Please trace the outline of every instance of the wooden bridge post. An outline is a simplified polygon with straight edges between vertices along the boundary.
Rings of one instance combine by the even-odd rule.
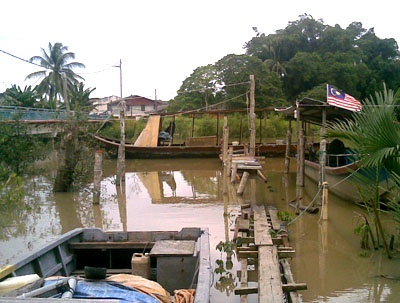
[[[292,134],[291,119],[289,121],[289,125],[287,131],[286,141],[285,160],[285,168],[284,173],[287,174],[289,173],[290,169],[290,151]]]
[[[224,120],[223,135],[222,155],[222,160],[224,165],[226,165],[227,156],[229,139],[229,130],[227,116],[224,116]]]
[[[320,131],[321,136],[320,145],[320,151],[319,156],[320,168],[319,177],[320,175],[319,185],[321,186],[324,184],[325,180],[325,174],[326,154],[326,144],[327,142],[325,137],[326,131],[326,109],[323,109],[322,116],[322,125]],[[323,204],[323,196],[321,196],[321,204]]]
[[[302,129],[302,126],[300,114],[300,108],[299,103],[296,104],[297,134],[297,163],[296,186],[296,214],[300,213],[300,201],[303,195],[304,179],[304,133]]]
[[[94,173],[94,183],[93,202],[94,204],[98,204],[100,200],[101,188],[102,167],[102,151],[98,149],[95,153]]]
[[[125,117],[126,105],[125,101],[122,97],[120,103],[120,122],[121,134],[121,138],[118,150],[117,170],[117,174],[116,183],[118,186],[120,183],[125,181]]]
[[[250,114],[249,112],[250,118],[250,140],[249,155],[253,157],[255,156],[255,144],[256,137],[255,116],[255,112],[254,114],[255,106],[255,84],[254,75],[250,75]]]
[[[322,208],[323,210],[322,215],[322,219],[324,220],[328,220],[328,182],[325,182],[321,185],[323,186],[322,195]]]

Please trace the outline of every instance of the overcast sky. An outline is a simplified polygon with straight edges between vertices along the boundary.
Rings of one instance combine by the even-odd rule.
[[[0,49],[25,59],[41,54],[41,48],[47,49],[48,43],[61,42],[76,54],[76,61],[86,64],[86,69],[74,70],[85,78],[85,88],[96,88],[91,97],[105,97],[113,95],[120,96],[120,70],[117,66],[122,59],[122,84],[124,97],[134,94],[154,98],[157,91],[157,99],[166,100],[173,98],[184,80],[198,67],[214,63],[228,54],[244,54],[243,45],[254,36],[253,26],[267,35],[287,26],[288,22],[298,20],[298,16],[305,13],[310,14],[316,19],[322,19],[328,26],[338,24],[344,29],[353,21],[361,22],[364,28],[374,28],[378,38],[393,38],[400,42],[400,30],[398,12],[393,5],[396,1],[382,0],[373,5],[368,1],[350,0],[323,1],[319,0],[297,0],[263,1],[211,0],[194,1],[188,0],[115,0],[111,1],[71,0],[67,1],[51,0],[3,0],[0,6],[2,14],[0,20]],[[25,81],[26,75],[41,69],[0,52],[0,93],[13,84],[23,87],[27,85],[35,85],[39,81]]]

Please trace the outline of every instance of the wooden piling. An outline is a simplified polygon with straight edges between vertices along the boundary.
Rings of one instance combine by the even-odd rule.
[[[121,95],[120,108],[120,128],[121,133],[120,142],[118,150],[117,170],[117,174],[116,183],[118,186],[120,183],[125,181],[125,127],[126,129],[125,123],[125,119],[126,105],[125,100],[124,100]]]
[[[94,183],[93,202],[94,204],[98,204],[100,201],[101,188],[102,168],[102,151],[98,149],[95,153],[94,173]]]
[[[231,174],[230,179],[231,184],[235,184],[236,183],[237,171],[237,163],[232,163],[232,170]]]
[[[255,155],[255,146],[256,137],[255,116],[255,111],[254,113],[255,107],[255,82],[254,75],[250,75],[250,110],[249,114],[250,124],[250,142],[249,155],[254,157]]]
[[[284,173],[287,174],[289,173],[290,169],[290,151],[292,135],[291,120],[289,120],[289,125],[287,131],[286,141],[285,160],[285,166]]]
[[[324,220],[328,220],[328,182],[324,182],[322,185],[323,186],[322,193],[322,219]]]
[[[222,160],[224,165],[226,165],[227,155],[228,151],[229,135],[229,130],[227,116],[224,116],[223,136],[222,153]]]
[[[227,176],[231,176],[232,172],[231,170],[232,166],[233,147],[229,147],[228,152],[228,156],[227,160],[226,169]]]

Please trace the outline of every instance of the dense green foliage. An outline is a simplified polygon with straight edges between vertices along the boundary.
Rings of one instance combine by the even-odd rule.
[[[30,136],[27,130],[27,124],[21,123],[17,120],[15,123],[9,124],[3,124],[0,130],[0,166],[7,171],[19,175],[27,173],[27,171],[31,163],[37,160],[42,159],[45,157],[43,141],[39,138]]]
[[[219,126],[215,115],[205,114],[197,114],[194,119],[189,115],[180,115],[175,117],[175,126],[174,143],[183,144],[185,140],[191,137],[193,131],[193,137],[210,136],[215,136],[218,130],[220,138],[222,138],[223,130],[223,118],[220,117]],[[275,142],[276,138],[285,139],[288,122],[278,114],[274,113],[264,113],[259,115],[256,122],[257,134],[256,140],[263,143],[270,142]],[[232,113],[227,114],[229,129],[230,141],[247,142],[250,135],[249,130],[249,122],[247,113]],[[126,122],[126,140],[133,143],[138,137],[146,125],[148,119],[132,120],[128,119]],[[118,120],[108,122],[99,132],[102,136],[110,138],[119,139],[120,135],[120,124]],[[172,120],[172,117],[163,117],[162,122],[161,129],[166,129]]]
[[[332,26],[324,24],[323,20],[316,20],[311,16],[306,14],[299,16],[299,20],[289,22],[286,28],[277,30],[274,34],[265,35],[254,28],[255,36],[245,44],[246,55],[228,55],[213,64],[197,68],[183,83],[171,105],[171,110],[183,110],[203,108],[216,103],[219,108],[243,108],[247,106],[245,95],[249,88],[249,75],[255,75],[256,83],[256,107],[260,108],[272,106],[291,104],[296,100],[306,96],[321,100],[326,100],[326,82],[361,100],[382,88],[384,82],[389,89],[396,90],[400,84],[400,66],[398,44],[393,38],[381,39],[376,36],[373,28],[365,30],[360,22],[353,22],[344,29],[338,25]]]

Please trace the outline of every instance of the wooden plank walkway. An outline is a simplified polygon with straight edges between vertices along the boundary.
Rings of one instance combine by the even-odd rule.
[[[293,303],[299,302],[299,297],[296,291],[307,289],[306,283],[295,283],[290,269],[290,265],[287,257],[294,255],[294,250],[288,245],[287,232],[283,229],[284,225],[279,219],[275,208],[269,208],[267,214],[263,206],[252,206],[254,207],[242,209],[242,216],[237,218],[237,226],[235,231],[234,240],[241,243],[241,246],[237,247],[238,257],[241,264],[241,270],[237,273],[240,278],[240,287],[235,289],[235,294],[240,296],[240,302],[244,303],[248,302],[248,294],[258,294],[258,302],[273,303],[281,303],[285,302],[285,293]],[[251,259],[257,259],[256,269],[252,270],[247,267]],[[257,287],[249,287],[247,282],[257,282]],[[249,224],[244,223],[249,219]],[[273,231],[274,236],[271,235],[271,231]]]

